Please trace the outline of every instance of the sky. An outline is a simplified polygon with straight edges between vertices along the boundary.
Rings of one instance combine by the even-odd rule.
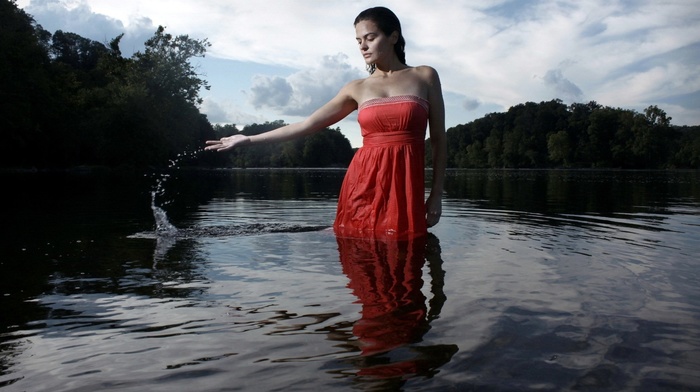
[[[212,123],[244,125],[279,120],[289,123],[299,121],[333,97],[346,82],[368,76],[356,42],[353,21],[360,11],[380,4],[393,10],[401,20],[408,65],[430,65],[439,72],[446,102],[446,128],[468,123],[492,112],[504,112],[517,104],[561,99],[566,104],[595,101],[601,105],[641,111],[653,104],[665,111],[674,125],[700,125],[700,8],[696,0],[386,0],[382,2],[359,0],[33,0],[15,1],[50,33],[61,30],[106,43],[124,32],[121,48],[124,57],[140,50],[161,24],[168,33],[211,42],[206,57],[193,62],[211,88],[200,93],[204,100],[201,109]],[[355,114],[336,124],[356,148],[362,144]]]

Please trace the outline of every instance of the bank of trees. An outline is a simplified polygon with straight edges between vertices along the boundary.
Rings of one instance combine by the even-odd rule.
[[[0,0],[0,101],[0,128],[3,138],[0,149],[0,167],[64,168],[78,166],[134,167],[167,166],[172,158],[203,148],[204,141],[237,132],[234,126],[214,127],[198,109],[201,102],[200,91],[210,88],[191,63],[192,59],[204,56],[210,44],[205,40],[192,39],[186,35],[172,36],[161,26],[145,44],[145,49],[128,58],[122,56],[119,46],[122,36],[115,37],[108,43],[97,42],[69,32],[57,31],[52,34],[41,27],[13,1]],[[222,166],[345,166],[353,153],[349,142],[336,128],[305,139],[273,146],[256,147],[244,152],[229,154],[201,154],[185,163],[191,165]],[[282,124],[277,122],[247,126],[242,133],[256,133]]]
[[[0,161],[2,166],[52,168],[82,165],[127,166],[163,165],[173,155],[202,144],[201,140],[213,135],[213,128],[198,109],[200,90],[209,86],[198,76],[189,60],[203,55],[209,45],[206,40],[197,40],[184,36],[171,36],[161,26],[145,44],[145,49],[128,59],[122,56],[119,47],[120,35],[106,45],[69,32],[58,31],[52,34],[43,29],[27,14],[10,1],[2,0],[0,4],[1,53],[3,58],[0,69],[2,107],[0,117],[3,139]]]
[[[640,169],[661,168],[700,168],[700,127],[677,127],[670,125],[671,118],[658,106],[650,106],[641,113],[631,110],[601,106],[595,102],[566,105],[559,100],[537,103],[529,102],[512,107],[505,113],[493,113],[469,123],[451,128],[447,131],[448,151],[448,167],[463,168],[548,168],[555,167]],[[426,162],[430,164],[429,153]]]
[[[290,168],[299,167],[346,167],[352,158],[354,151],[348,139],[341,133],[339,128],[326,128],[320,132],[301,138],[281,143],[258,145],[237,149],[228,154],[224,154],[223,165],[229,167],[249,168],[256,167]],[[253,124],[245,127],[239,132],[246,135],[256,135],[286,125],[281,120],[262,124]],[[215,125],[216,138],[239,133],[234,125]]]
[[[53,35],[42,28],[12,0],[0,0],[0,134],[0,167],[62,168],[86,165],[117,167],[167,166],[172,158],[202,148],[204,141],[239,132],[233,125],[213,126],[199,110],[201,90],[210,88],[189,61],[204,56],[210,43],[183,35],[173,36],[160,27],[145,44],[145,49],[128,58],[123,57],[119,47],[121,36],[114,37],[109,43],[100,43],[69,32],[57,31]],[[641,168],[700,168],[700,127],[674,127],[662,109],[651,105],[643,113],[617,108],[604,107],[594,102],[566,105],[557,99],[549,102],[519,104],[502,113],[494,113],[448,130],[448,166],[459,168],[504,168],[586,167]],[[257,146],[226,154],[202,154],[188,163],[207,166],[263,167],[318,167],[347,165],[353,153],[349,141],[336,129],[327,129],[309,137],[277,145]],[[246,126],[241,133],[255,134],[283,125],[278,121]],[[429,142],[426,163],[430,165]]]

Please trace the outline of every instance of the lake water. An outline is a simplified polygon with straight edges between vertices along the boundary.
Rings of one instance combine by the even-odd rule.
[[[327,229],[332,223],[343,170],[248,170],[174,171],[168,176],[27,173],[1,175],[5,197],[3,238],[0,250],[0,391],[352,391],[524,391],[594,390],[599,391],[700,391],[700,172],[546,171],[449,171],[442,220],[425,240],[393,243],[338,239]],[[156,231],[151,192],[156,190],[155,209],[161,209],[175,229]]]

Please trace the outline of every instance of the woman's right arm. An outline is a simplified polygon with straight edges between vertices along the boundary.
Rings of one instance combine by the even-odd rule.
[[[336,96],[316,111],[303,121],[291,124],[263,133],[257,135],[249,136],[238,134],[216,140],[207,140],[205,150],[222,151],[226,151],[238,146],[254,144],[280,142],[312,134],[336,123],[344,118],[357,109],[357,104],[353,92],[356,83],[352,82],[342,88]]]

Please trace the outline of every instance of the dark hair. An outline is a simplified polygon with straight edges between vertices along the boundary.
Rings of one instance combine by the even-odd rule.
[[[394,31],[398,32],[399,37],[394,47],[395,52],[402,64],[406,65],[405,46],[405,40],[403,36],[399,19],[392,11],[385,7],[374,7],[362,11],[356,18],[353,25],[357,25],[359,22],[368,20],[374,22],[377,26],[386,36],[390,36]],[[366,66],[370,74],[372,74],[376,68],[376,64],[370,64]]]

